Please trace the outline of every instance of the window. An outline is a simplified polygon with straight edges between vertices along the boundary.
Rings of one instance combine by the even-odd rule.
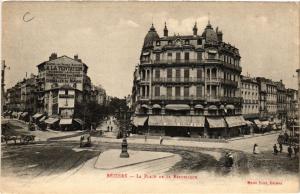
[[[167,95],[168,97],[172,96],[172,87],[167,87]]]
[[[201,97],[202,95],[202,86],[197,86],[196,91],[196,95],[197,97]]]
[[[189,44],[189,40],[185,40],[185,44],[188,45]]]
[[[180,96],[180,87],[178,86],[176,87],[175,88],[175,96]]]
[[[189,78],[189,69],[184,69],[184,77],[185,79]]]
[[[176,77],[177,79],[180,78],[180,69],[176,69]]]
[[[184,58],[185,60],[189,60],[189,53],[187,52],[185,52]]]
[[[167,59],[170,60],[172,59],[172,53],[168,53],[167,55]]]
[[[65,90],[65,95],[68,95],[68,90]]]
[[[179,61],[181,57],[181,53],[179,52],[177,52],[176,55],[176,60]]]
[[[187,97],[189,96],[189,87],[184,87],[184,96]]]
[[[160,96],[160,87],[159,86],[155,86],[155,96]]]
[[[172,69],[167,69],[167,78],[172,78]]]
[[[160,46],[160,41],[156,41],[156,46]]]
[[[160,78],[160,71],[161,70],[157,69],[155,71],[155,78]]]
[[[202,52],[197,52],[197,60],[202,60]]]
[[[160,54],[158,53],[156,53],[156,61],[160,61]]]
[[[202,39],[198,39],[197,42],[198,45],[202,45]]]
[[[208,53],[208,59],[215,59],[215,54],[211,53]]]
[[[197,69],[197,79],[201,79],[202,77],[202,70],[201,69]]]

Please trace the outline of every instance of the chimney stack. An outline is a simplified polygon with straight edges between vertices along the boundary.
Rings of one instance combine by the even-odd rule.
[[[56,53],[52,53],[49,58],[49,61],[56,59],[57,59],[57,54]]]

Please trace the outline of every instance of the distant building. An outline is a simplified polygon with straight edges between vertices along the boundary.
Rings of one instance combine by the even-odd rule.
[[[298,95],[299,95],[297,90],[291,89],[287,89],[286,96],[286,109],[287,115],[286,113],[287,119],[290,123],[293,119],[295,122],[298,118],[298,111],[299,107],[298,100]]]
[[[135,116],[133,122],[139,132],[146,133],[150,130],[150,133],[174,136],[199,136],[216,138],[221,137],[238,135],[240,132],[239,127],[244,124],[241,113],[240,75],[242,70],[240,62],[241,57],[238,49],[230,44],[223,41],[223,34],[217,27],[215,31],[209,22],[203,31],[202,35],[198,34],[198,29],[196,23],[192,30],[192,35],[169,35],[166,24],[164,29],[163,36],[160,37],[152,25],[145,37],[143,46],[140,57],[140,63],[136,68],[134,72],[134,79],[132,93],[133,110],[135,111]]]
[[[259,98],[260,110],[260,119],[264,120],[269,119],[271,119],[277,116],[277,86],[272,80],[262,77],[257,77],[256,79],[259,85],[259,92],[260,100]]]
[[[300,128],[300,69],[297,69],[298,79],[298,121],[297,126],[299,126]]]
[[[33,74],[31,74],[29,78],[25,78],[24,80],[20,82],[21,91],[20,108],[22,112],[26,112],[28,114],[32,114],[36,112],[36,98],[35,94],[36,88],[36,78],[37,76]]]
[[[285,120],[287,115],[287,91],[284,84],[283,83],[281,79],[279,82],[273,82],[276,84],[277,88],[277,115],[281,120]]]
[[[92,87],[90,100],[97,103],[98,104],[103,106],[106,105],[106,92],[104,88],[100,85],[99,86],[95,86],[93,85]]]
[[[257,119],[258,119],[260,115],[259,116],[260,111],[259,106],[260,105],[259,100],[259,85],[255,78],[253,78],[246,76],[241,76],[241,95],[243,99],[242,112],[244,118],[252,120]]]

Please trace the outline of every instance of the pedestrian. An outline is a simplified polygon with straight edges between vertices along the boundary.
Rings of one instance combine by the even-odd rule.
[[[107,130],[109,133],[109,126],[107,126]]]
[[[111,126],[111,131],[113,131],[113,126]]]
[[[299,151],[299,147],[295,145],[293,148],[294,150],[294,155],[297,156],[297,154]]]
[[[288,150],[288,157],[291,158],[292,156],[292,151],[293,153],[291,146],[292,145],[289,145]]]
[[[282,153],[282,148],[283,150],[282,144],[283,143],[279,143],[279,152]]]
[[[147,134],[145,134],[145,138],[144,136],[145,139],[145,142],[147,142]]]
[[[273,149],[273,154],[276,155],[277,155],[278,152],[276,144],[274,144]]]
[[[253,154],[257,154],[257,146],[259,146],[255,143],[253,147]]]
[[[161,135],[160,137],[160,145],[162,145],[163,141],[163,139]]]

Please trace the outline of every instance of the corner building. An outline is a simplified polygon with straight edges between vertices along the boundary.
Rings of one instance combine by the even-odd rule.
[[[240,77],[241,71],[239,50],[230,44],[223,42],[223,34],[217,27],[215,31],[209,21],[202,34],[199,34],[196,22],[192,30],[192,35],[177,35],[169,36],[166,23],[162,37],[160,37],[152,25],[145,38],[140,58],[140,63],[136,68],[134,74],[134,80],[132,92],[133,108],[135,115],[133,118],[133,123],[138,133],[149,133],[158,135],[203,137],[216,138],[232,136],[238,135],[241,131],[241,127],[245,123],[243,117],[241,117],[241,107],[242,99],[240,95]]]

